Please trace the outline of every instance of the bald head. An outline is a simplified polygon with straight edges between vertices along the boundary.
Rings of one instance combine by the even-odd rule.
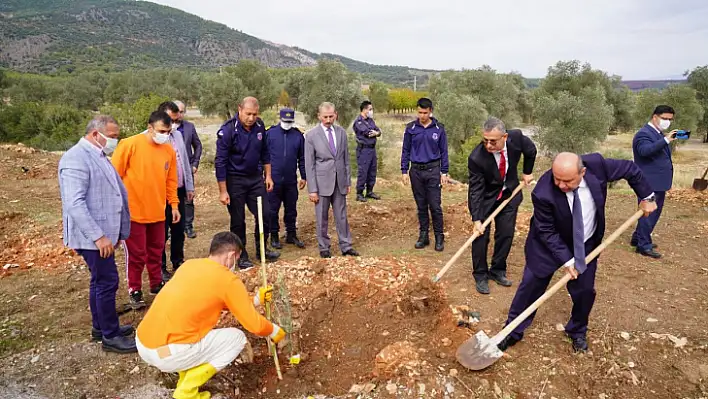
[[[259,105],[258,100],[254,97],[245,97],[239,105],[238,110],[238,114],[239,120],[243,126],[245,126],[248,131],[255,124],[258,118],[259,114]]]
[[[552,166],[552,170],[555,185],[563,192],[569,192],[578,188],[585,174],[586,170],[580,156],[576,154],[567,152],[563,152],[556,155],[554,158]]]

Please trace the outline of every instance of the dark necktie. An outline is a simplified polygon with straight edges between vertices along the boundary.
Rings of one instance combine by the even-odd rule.
[[[573,253],[576,270],[580,273],[582,273],[586,270],[585,255],[584,225],[582,207],[578,192],[579,189],[575,189],[573,192],[572,220],[573,224]]]
[[[499,171],[502,182],[506,181],[505,180],[506,170],[506,161],[503,150],[500,152]],[[503,191],[503,186],[502,189],[498,195],[497,200],[501,199]]]
[[[331,128],[327,128],[327,132],[329,145],[331,151],[333,155],[336,155],[336,148],[334,142],[333,133]]]

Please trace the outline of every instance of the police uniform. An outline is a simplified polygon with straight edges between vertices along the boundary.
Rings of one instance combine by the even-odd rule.
[[[238,114],[223,124],[217,134],[215,165],[217,181],[225,181],[230,199],[228,207],[230,215],[230,231],[237,235],[242,241],[244,245],[244,249],[241,254],[240,266],[248,268],[249,257],[245,248],[246,244],[245,205],[256,219],[255,238],[256,253],[260,255],[259,240],[257,202],[257,197],[262,197],[262,211],[264,215],[269,215],[269,204],[267,200],[263,174],[259,166],[271,164],[263,120],[259,118],[248,132],[238,118]],[[269,230],[269,218],[264,216],[263,221],[264,233],[264,238],[267,244]],[[265,255],[270,259],[277,258],[279,253],[267,250]]]
[[[405,128],[401,160],[401,169],[403,174],[409,174],[414,198],[416,202],[420,229],[420,235],[415,247],[420,249],[429,244],[428,234],[430,221],[429,213],[433,221],[433,229],[436,241],[435,250],[443,251],[443,215],[441,203],[441,174],[447,174],[449,169],[447,139],[444,127],[437,119],[431,118],[430,124],[425,128],[418,120],[408,123]]]
[[[376,182],[377,164],[377,155],[375,147],[377,141],[377,137],[369,137],[369,132],[374,131],[381,132],[379,128],[377,127],[373,118],[365,118],[360,115],[354,120],[353,127],[357,143],[356,156],[358,169],[356,191],[357,189],[357,200],[364,201],[368,198],[379,199],[379,197],[373,193],[373,188]],[[367,193],[365,198],[363,194],[365,188]]]
[[[279,212],[282,203],[284,207],[284,219],[286,234],[286,242],[294,244],[301,248],[305,245],[297,238],[296,229],[298,190],[298,181],[297,172],[299,168],[301,180],[306,180],[304,152],[305,139],[302,131],[295,127],[285,130],[281,124],[271,126],[266,132],[267,142],[270,153],[272,177],[274,184],[274,190],[268,193],[270,205],[270,225],[271,243],[274,248],[280,248],[279,235]],[[280,119],[284,122],[293,122],[295,111],[286,107],[280,111]]]

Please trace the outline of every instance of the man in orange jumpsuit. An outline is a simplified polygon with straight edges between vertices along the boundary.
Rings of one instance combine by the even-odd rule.
[[[139,354],[144,361],[164,372],[179,372],[179,380],[173,395],[174,399],[209,399],[209,392],[198,392],[198,388],[203,385],[220,370],[229,365],[239,354],[247,343],[246,335],[237,328],[214,329],[224,308],[228,308],[245,329],[258,336],[270,337],[276,344],[285,337],[285,331],[262,316],[254,307],[272,301],[272,287],[260,288],[255,296],[251,298],[242,282],[233,272],[237,265],[243,245],[238,237],[229,231],[215,234],[211,244],[208,258],[190,260],[184,263],[159,293],[137,329],[136,344]]]

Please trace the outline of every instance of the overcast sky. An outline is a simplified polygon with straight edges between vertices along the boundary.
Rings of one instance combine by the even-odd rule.
[[[475,68],[487,64],[501,72],[517,71],[528,77],[543,77],[549,66],[560,60],[577,59],[590,62],[592,66],[629,79],[656,79],[680,76],[686,69],[708,64],[708,0],[501,0],[353,0],[349,1],[293,0],[157,0],[161,4],[168,5],[226,25],[265,40],[303,48],[316,53],[328,52],[375,64],[403,65],[416,68],[447,69]]]

